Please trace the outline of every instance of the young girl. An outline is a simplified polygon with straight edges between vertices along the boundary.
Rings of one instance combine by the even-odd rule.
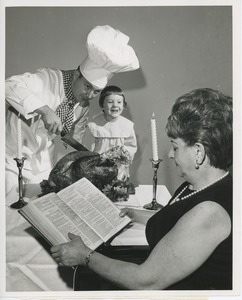
[[[123,91],[119,87],[115,86],[106,86],[102,91],[100,95],[99,102],[100,107],[103,112],[92,119],[92,121],[88,123],[88,127],[85,134],[89,135],[89,139],[91,140],[91,150],[100,154],[108,150],[117,146],[123,146],[124,150],[128,151],[130,155],[132,161],[137,149],[137,142],[133,122],[129,120],[121,115],[124,109],[127,105]],[[119,169],[118,179],[123,180],[129,177],[128,167],[123,165]]]

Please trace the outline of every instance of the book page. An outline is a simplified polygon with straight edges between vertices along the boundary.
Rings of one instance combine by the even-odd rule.
[[[70,232],[80,236],[85,244],[92,249],[96,249],[100,245],[103,243],[103,242],[94,231],[92,231],[90,227],[86,225],[84,221],[80,219],[76,213],[70,209],[70,207],[63,202],[57,195],[53,193],[44,196],[38,199],[32,201],[19,212],[50,242],[54,245],[65,242],[69,241],[68,232]]]
[[[95,231],[105,242],[120,230],[131,221],[129,217],[119,217],[120,210],[110,200],[88,180],[85,178],[80,179],[80,180],[68,187],[58,193],[59,197],[63,199],[67,205]]]

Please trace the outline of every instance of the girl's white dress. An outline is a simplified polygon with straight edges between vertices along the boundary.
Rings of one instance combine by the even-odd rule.
[[[128,119],[122,116],[120,116],[110,121],[106,121],[103,112],[92,119],[92,121],[88,123],[88,126],[85,134],[90,144],[90,150],[101,154],[102,153],[116,146],[122,146],[130,153],[132,160],[137,150],[137,141],[134,129],[134,123]],[[124,179],[129,177],[128,166],[121,166],[119,173],[119,179]],[[127,170],[120,170],[125,169]]]

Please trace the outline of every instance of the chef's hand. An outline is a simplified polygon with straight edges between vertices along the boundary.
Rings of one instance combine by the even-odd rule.
[[[45,127],[49,132],[54,133],[58,135],[60,134],[63,128],[61,120],[51,108],[47,105],[44,106],[35,110],[36,113],[40,114],[45,126]]]
[[[52,256],[59,265],[64,266],[70,266],[85,265],[85,259],[90,252],[91,250],[86,246],[85,245],[80,237],[71,233],[67,233],[71,241],[66,243],[51,247],[51,254]]]

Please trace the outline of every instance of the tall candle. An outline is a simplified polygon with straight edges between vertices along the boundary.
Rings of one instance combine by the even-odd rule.
[[[22,158],[22,135],[21,122],[20,115],[19,113],[17,120],[17,158],[20,159]]]
[[[153,160],[156,161],[158,160],[158,150],[157,137],[156,126],[156,122],[154,114],[154,112],[151,119],[151,126],[152,142],[152,148]]]

